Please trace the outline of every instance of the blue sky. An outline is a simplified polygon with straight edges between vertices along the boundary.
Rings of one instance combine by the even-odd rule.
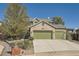
[[[32,17],[44,18],[57,16],[61,16],[63,19],[65,23],[65,26],[69,28],[79,28],[79,4],[56,4],[50,3],[52,4],[44,4],[46,3],[42,4],[38,3],[40,4],[36,3],[38,4],[29,3],[31,4],[24,4],[25,7],[27,7],[27,11],[29,16]],[[0,4],[0,19],[2,19],[4,14],[5,9],[7,8],[7,4]]]

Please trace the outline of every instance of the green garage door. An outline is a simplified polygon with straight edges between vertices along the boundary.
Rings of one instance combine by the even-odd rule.
[[[52,32],[50,31],[34,31],[33,35],[34,33],[34,39],[52,39]]]
[[[55,34],[55,38],[58,39],[64,39],[64,32],[60,31],[56,31]]]

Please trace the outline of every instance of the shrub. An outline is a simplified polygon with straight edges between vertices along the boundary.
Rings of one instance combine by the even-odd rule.
[[[29,40],[33,40],[33,37],[29,37]]]
[[[17,46],[20,48],[24,49],[24,43],[22,42],[17,42]]]
[[[15,43],[18,43],[16,44],[19,48],[25,49],[29,49],[32,48],[32,44],[33,46],[32,41],[33,40],[25,40],[23,41],[16,41],[18,42],[14,41],[16,42],[11,42],[10,44],[12,47],[15,46]]]
[[[12,47],[16,46],[15,45],[14,41],[13,43],[10,43],[11,48]]]
[[[25,39],[24,44],[25,49],[31,49],[33,46],[32,40],[26,40]]]

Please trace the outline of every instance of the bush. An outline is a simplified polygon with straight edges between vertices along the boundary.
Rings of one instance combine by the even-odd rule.
[[[32,41],[33,40],[25,40],[23,41],[17,41],[17,46],[20,48],[24,49],[28,49],[32,48],[32,44],[33,46]],[[10,44],[13,48],[15,46],[16,40],[15,42],[11,42]]]
[[[33,40],[26,40],[25,39],[24,44],[25,49],[29,49],[32,48],[32,44],[33,46],[32,41]]]
[[[33,37],[29,37],[29,40],[33,40]]]
[[[17,46],[20,48],[24,49],[24,43],[22,42],[17,42]]]
[[[10,46],[13,47],[15,46],[15,43],[10,43]]]

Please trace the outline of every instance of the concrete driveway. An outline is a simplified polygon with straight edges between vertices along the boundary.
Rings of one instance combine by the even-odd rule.
[[[65,51],[79,51],[79,44],[77,44],[73,42],[71,42],[67,40],[45,40],[39,39],[41,40],[34,40],[33,43],[34,47],[34,51],[35,53],[46,52],[53,52],[62,51],[60,52]]]

